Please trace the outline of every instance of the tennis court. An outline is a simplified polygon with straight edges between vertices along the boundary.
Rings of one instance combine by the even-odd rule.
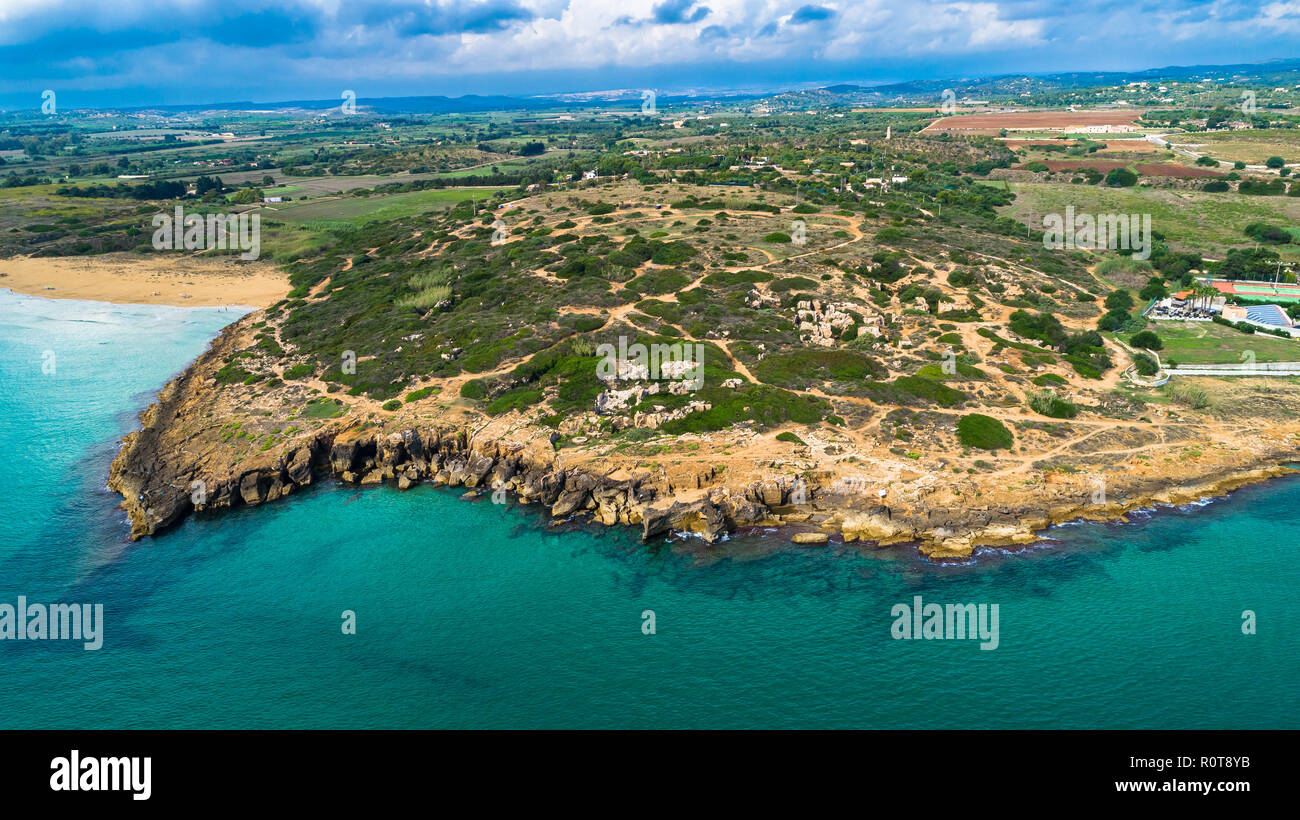
[[[1266,299],[1271,301],[1300,302],[1300,285],[1292,283],[1282,283],[1274,284],[1270,283],[1227,281],[1217,280],[1210,283],[1223,294],[1236,295],[1250,299]]]

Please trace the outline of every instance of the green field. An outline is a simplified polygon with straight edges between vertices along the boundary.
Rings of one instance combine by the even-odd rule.
[[[493,173],[494,168],[502,174],[520,173],[536,163],[541,157],[532,157],[528,158],[507,159],[450,171],[422,175],[431,178],[453,179],[469,176],[484,176]],[[593,154],[593,152],[582,152],[574,151],[575,155],[584,154]],[[558,152],[552,150],[547,153],[554,157]]]
[[[1169,135],[1168,140],[1180,147],[1207,154],[1215,159],[1246,162],[1251,165],[1262,165],[1271,156],[1281,156],[1289,163],[1300,161],[1300,131],[1293,129],[1280,129],[1217,132],[1196,132],[1179,135]]]
[[[1240,364],[1244,362],[1242,353],[1253,350],[1256,362],[1300,361],[1300,341],[1293,341],[1261,333],[1245,334],[1230,328],[1207,322],[1152,322],[1147,326],[1161,338],[1164,347],[1159,353],[1162,361],[1174,360],[1180,364]]]
[[[1017,195],[1014,203],[999,210],[1001,215],[1027,222],[1040,229],[1043,215],[1049,213],[1064,214],[1066,206],[1073,205],[1076,213],[1151,214],[1153,231],[1164,235],[1175,250],[1196,250],[1211,258],[1221,258],[1229,247],[1252,247],[1255,243],[1244,235],[1244,227],[1253,222],[1264,222],[1281,226],[1300,222],[1300,197],[1246,195],[1169,189],[1121,188],[1064,183],[1011,183],[1010,188]],[[1271,246],[1285,258],[1300,259],[1300,246]]]
[[[322,222],[344,222],[360,225],[370,221],[395,219],[452,207],[459,202],[475,198],[482,201],[491,197],[495,190],[490,188],[456,188],[452,189],[436,189],[383,196],[355,197],[343,197],[326,200],[314,200],[303,203],[285,203],[282,207],[259,209],[265,218],[292,223]]]

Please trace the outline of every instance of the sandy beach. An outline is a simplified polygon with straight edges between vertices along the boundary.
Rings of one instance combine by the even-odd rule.
[[[55,298],[79,299],[123,303],[193,306],[239,305],[265,307],[285,296],[290,288],[287,277],[268,263],[241,263],[226,259],[203,259],[167,254],[144,256],[124,254],[107,254],[93,257],[18,257],[0,260],[0,287],[20,293]]]

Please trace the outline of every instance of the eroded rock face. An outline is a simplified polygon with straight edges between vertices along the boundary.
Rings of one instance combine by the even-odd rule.
[[[505,489],[524,501],[546,505],[555,519],[583,513],[607,525],[641,525],[647,538],[667,532],[689,532],[711,542],[740,526],[775,520],[762,500],[763,492],[736,494],[717,486],[690,502],[673,500],[673,488],[663,473],[615,469],[603,476],[583,467],[561,469],[549,438],[544,435],[517,442],[474,441],[466,428],[453,426],[407,429],[387,434],[328,427],[286,444],[282,453],[268,452],[248,459],[223,477],[213,474],[232,470],[232,465],[193,459],[182,435],[161,425],[178,412],[180,391],[171,385],[145,415],[146,428],[127,437],[113,466],[112,485],[122,493],[133,523],[132,538],[155,533],[195,509],[214,510],[274,501],[325,476],[366,487],[393,481],[399,489],[408,489],[421,481],[473,489]],[[778,481],[766,489],[766,497],[784,501],[790,490]],[[191,494],[189,488],[196,480],[205,486],[203,495]],[[701,476],[690,481],[701,487]]]

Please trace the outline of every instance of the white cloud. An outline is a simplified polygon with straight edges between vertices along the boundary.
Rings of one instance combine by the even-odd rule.
[[[1300,33],[1300,0],[1279,0],[1259,6],[1243,0],[1151,0],[1137,7],[1128,0],[1099,0],[1071,7],[1047,0],[694,0],[672,25],[653,22],[658,0],[287,0],[272,5],[245,0],[0,0],[0,90],[55,80],[88,88],[166,82],[215,82],[273,78],[381,85],[388,78],[441,78],[536,72],[620,70],[625,73],[718,64],[790,66],[792,72],[819,64],[950,64],[959,59],[1035,53],[1048,65],[1063,51],[1125,60],[1132,66],[1162,45],[1178,43],[1191,63],[1201,58],[1193,43],[1240,42],[1246,55],[1252,38],[1265,30],[1281,37]],[[795,13],[804,6],[825,7],[833,13]]]

